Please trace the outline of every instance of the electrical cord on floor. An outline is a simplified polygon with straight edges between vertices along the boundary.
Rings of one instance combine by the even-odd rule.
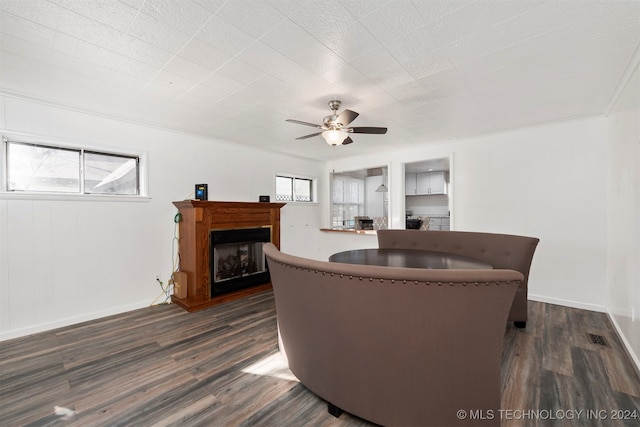
[[[177,245],[179,245],[179,224],[182,220],[182,214],[178,212],[174,217],[174,233],[172,241],[172,272],[168,280],[166,285],[157,276],[156,280],[160,286],[162,292],[150,305],[163,304],[167,304],[171,303],[171,297],[173,293],[175,283],[173,275],[179,270],[180,259],[179,254],[176,249]],[[163,297],[164,295],[164,300],[158,303],[157,301]]]
[[[156,280],[159,284],[162,290],[162,293],[153,301],[151,305],[156,305],[169,304],[170,302],[171,294],[170,289],[171,291],[171,284],[169,283],[165,286],[163,282],[158,278],[156,278]],[[163,295],[165,299],[161,302],[157,303],[157,302]]]

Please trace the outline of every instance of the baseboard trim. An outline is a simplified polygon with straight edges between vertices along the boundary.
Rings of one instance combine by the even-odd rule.
[[[610,312],[607,312],[607,315],[611,322],[618,337],[623,344],[627,354],[632,361],[634,365],[637,374],[640,378],[640,361],[639,356],[635,354],[630,344],[615,318]]]
[[[122,313],[142,308],[149,307],[149,301],[147,300],[135,303],[96,312],[82,314],[80,315],[54,321],[42,323],[21,328],[0,332],[0,341],[23,337],[37,333],[49,331],[60,328],[87,321],[95,320],[100,318]]]
[[[607,312],[606,307],[603,305],[593,304],[570,300],[561,299],[548,297],[529,293],[528,298],[530,300],[552,304],[587,310],[605,313]]]

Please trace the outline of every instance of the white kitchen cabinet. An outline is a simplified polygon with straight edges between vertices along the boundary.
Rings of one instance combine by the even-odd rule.
[[[429,194],[430,186],[430,173],[418,173],[416,177],[416,194],[420,195],[424,195]]]
[[[446,186],[445,171],[440,171],[438,172],[428,172],[415,174],[416,176],[416,189],[415,193],[411,193],[407,192],[406,194],[427,195],[446,194]]]
[[[431,230],[450,230],[450,217],[439,217],[435,216],[437,217],[429,217],[429,222],[428,229]]]
[[[441,230],[450,230],[450,217],[443,217],[442,219]]]
[[[405,176],[405,195],[416,195],[417,193],[417,174],[415,173],[406,173]]]
[[[446,185],[445,172],[429,172],[430,178],[430,189],[429,194],[446,194]]]

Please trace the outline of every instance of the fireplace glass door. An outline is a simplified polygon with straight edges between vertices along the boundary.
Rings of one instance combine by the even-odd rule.
[[[270,241],[270,228],[263,228],[220,230],[211,231],[210,239],[211,243],[210,253],[211,277],[211,295],[217,295],[270,281],[265,258],[262,249],[263,244]]]
[[[216,253],[214,259],[215,282],[219,282],[236,279],[253,274],[264,273],[265,269],[264,255],[262,253],[262,243],[254,242],[244,242],[240,243],[234,243],[217,246],[215,248]]]

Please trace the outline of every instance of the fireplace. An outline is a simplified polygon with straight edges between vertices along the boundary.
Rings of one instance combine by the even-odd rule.
[[[271,288],[270,279],[262,251],[262,245],[269,241],[279,248],[280,244],[280,209],[286,204],[263,202],[236,202],[185,200],[174,202],[180,213],[179,230],[179,252],[182,292],[186,286],[186,294],[173,295],[171,301],[189,311],[200,310],[223,302],[242,297]]]
[[[260,228],[219,230],[211,230],[210,235],[210,253],[211,296],[219,295],[270,281],[270,279],[262,249],[263,243],[271,241],[271,227],[258,227]]]

